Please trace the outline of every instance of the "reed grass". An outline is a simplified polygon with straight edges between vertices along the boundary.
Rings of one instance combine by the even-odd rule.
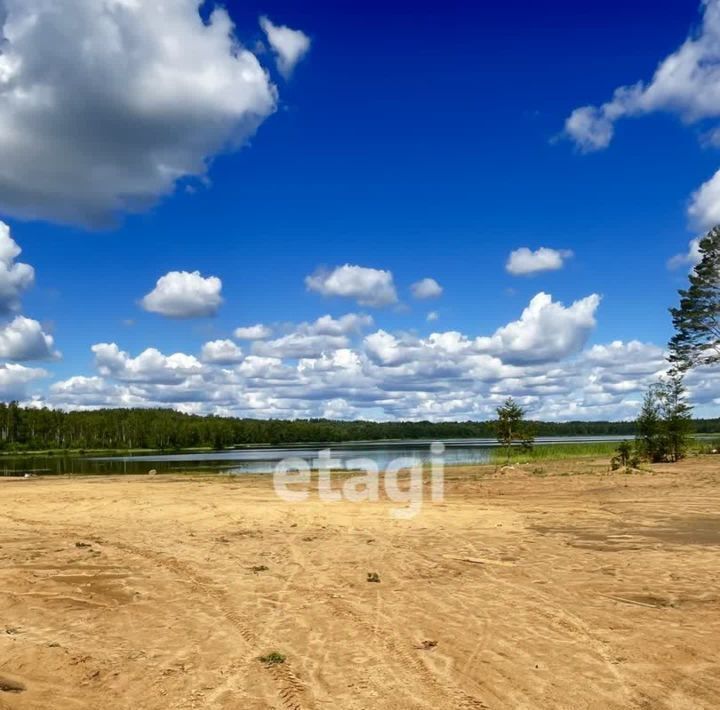
[[[510,462],[514,463],[536,461],[559,460],[598,457],[611,458],[616,452],[619,442],[611,442],[604,441],[600,442],[565,443],[536,445],[530,450],[524,450],[519,446],[510,448]],[[507,454],[504,448],[493,448],[491,455],[492,463],[501,463],[507,460]]]

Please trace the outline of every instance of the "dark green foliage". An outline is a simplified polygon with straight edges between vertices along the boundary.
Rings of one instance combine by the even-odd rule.
[[[636,427],[637,447],[643,458],[649,461],[654,462],[663,460],[664,454],[664,444],[662,438],[662,424],[660,416],[658,389],[660,385],[656,383],[650,386],[645,395],[640,413],[636,421]]]
[[[666,456],[670,461],[677,461],[685,457],[689,444],[692,427],[692,407],[686,402],[686,393],[682,377],[679,373],[673,372],[664,381],[659,393],[661,418],[663,422]]]
[[[19,407],[16,402],[0,403],[0,451],[49,450],[116,450],[139,449],[172,450],[198,447],[213,448],[261,444],[285,444],[307,442],[339,442],[365,440],[477,438],[494,438],[498,435],[496,422],[487,421],[443,422],[396,422],[336,421],[323,419],[283,420],[242,419],[189,415],[167,409],[104,409],[92,411],[65,412],[58,410]],[[633,435],[636,430],[635,422],[526,422],[531,432],[538,436]],[[720,431],[720,419],[696,420],[693,427],[696,433],[715,433]]]
[[[642,408],[637,421],[637,447],[643,458],[653,462],[668,461],[677,461],[685,457],[689,444],[692,430],[691,407],[687,402],[682,376],[678,371],[673,371],[661,381],[651,386],[645,396]]]
[[[510,459],[510,450],[515,442],[521,442],[523,450],[527,451],[531,450],[534,442],[534,435],[533,430],[529,423],[524,420],[525,412],[512,398],[508,398],[503,405],[496,409],[498,417],[496,424],[497,440],[505,450],[507,463]]]
[[[622,467],[627,467],[633,454],[633,450],[632,443],[628,441],[623,441],[618,445],[617,452],[617,457],[619,462]]]
[[[628,473],[639,467],[641,458],[638,452],[638,446],[629,441],[623,441],[618,446],[616,450],[616,454],[611,460],[611,466],[613,470],[617,470],[621,468],[625,469]]]
[[[671,364],[680,371],[684,371],[693,366],[710,364],[720,361],[720,227],[714,227],[699,243],[701,261],[695,267],[689,277],[690,284],[688,288],[679,291],[680,301],[679,307],[670,309],[675,329],[675,334],[669,343]]]

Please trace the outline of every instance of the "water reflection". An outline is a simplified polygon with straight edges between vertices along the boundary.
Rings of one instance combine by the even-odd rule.
[[[382,470],[390,461],[399,457],[410,457],[424,463],[430,460],[430,440],[357,442],[341,444],[328,444],[324,443],[286,446],[244,448],[215,452],[153,453],[129,456],[92,456],[72,455],[0,456],[0,475],[46,474],[73,474],[86,475],[147,473],[151,468],[161,472],[184,472],[264,473],[271,472],[278,461],[288,457],[298,457],[311,461],[323,448],[330,448],[334,457],[342,461],[364,457],[373,459]],[[499,444],[493,439],[454,439],[442,441],[446,448],[444,456],[446,465],[461,464],[482,464],[490,461],[491,451]],[[604,441],[619,441],[627,437],[548,437],[537,440],[536,445],[556,443],[580,443]]]

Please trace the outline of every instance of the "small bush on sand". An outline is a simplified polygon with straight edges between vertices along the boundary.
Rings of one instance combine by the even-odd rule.
[[[616,454],[611,460],[611,467],[614,472],[623,468],[627,474],[639,468],[642,460],[639,452],[637,442],[634,446],[630,441],[623,441],[617,446]]]
[[[276,665],[284,663],[286,659],[285,655],[277,651],[273,651],[264,656],[260,656],[258,660],[266,665]]]

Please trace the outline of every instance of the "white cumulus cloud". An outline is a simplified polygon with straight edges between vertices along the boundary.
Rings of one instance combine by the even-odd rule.
[[[311,40],[304,32],[287,27],[275,25],[270,19],[264,16],[259,19],[261,26],[276,57],[276,63],[279,71],[285,78],[289,78],[298,62],[303,58],[310,48]]]
[[[173,271],[159,278],[154,289],[140,300],[140,305],[147,311],[153,312],[167,317],[180,319],[189,318],[205,317],[214,315],[222,303],[221,291],[222,283],[220,279],[214,276],[204,277],[198,272]]]
[[[114,213],[143,210],[174,190],[178,179],[204,175],[214,154],[241,146],[277,107],[276,89],[255,56],[238,43],[230,15],[221,6],[214,6],[205,22],[199,13],[203,0],[64,0],[60,3],[45,0],[1,0],[0,11],[0,210],[14,216],[93,225],[106,223]]]
[[[325,296],[335,296],[355,299],[362,306],[381,307],[396,303],[398,299],[392,272],[355,265],[346,264],[331,270],[319,270],[313,275],[306,277],[305,282],[308,290],[320,293]]]
[[[66,380],[53,383],[50,388],[50,395],[51,401],[64,408],[73,410],[101,408],[110,405],[115,406],[143,406],[142,400],[137,398],[133,399],[126,388],[112,383],[99,376],[73,376]]]
[[[652,79],[646,83],[641,81],[629,86],[622,86],[615,91],[611,100],[599,106],[585,106],[574,110],[565,123],[565,132],[584,153],[607,148],[613,137],[615,123],[621,118],[639,116],[655,112],[669,112],[677,115],[686,123],[714,122],[711,128],[703,134],[703,141],[710,145],[720,145],[720,10],[720,0],[701,0],[702,23],[699,28],[674,52],[661,61]],[[720,170],[691,196],[687,213],[693,230],[706,231],[720,223]],[[671,267],[693,262],[691,253],[686,260],[680,255],[670,261]]]
[[[600,296],[593,294],[575,302],[567,308],[561,303],[553,301],[551,295],[541,292],[534,297],[523,311],[519,320],[510,323],[498,329],[493,336],[478,339],[478,344],[482,350],[495,355],[509,364],[540,362],[562,359],[581,350],[596,324],[595,313],[600,302]]]
[[[22,316],[17,316],[9,323],[0,328],[0,358],[17,361],[32,360],[48,360],[60,358],[60,354],[54,348],[54,340],[52,336],[44,333],[39,322]]]
[[[314,322],[310,324],[304,324],[300,326],[299,330],[319,335],[346,335],[359,332],[366,327],[372,326],[374,320],[371,316],[364,314],[349,313],[338,318],[334,318],[329,315],[322,316]]]
[[[296,325],[286,334],[273,340],[260,341],[253,344],[253,354],[265,357],[296,358],[311,358],[342,349],[347,348],[350,343],[350,336],[358,334],[365,328],[374,324],[371,316],[363,314],[350,313],[337,318],[327,315],[321,317],[311,323],[301,323]]]
[[[243,350],[232,341],[223,339],[207,342],[202,346],[201,359],[205,362],[223,365],[227,365],[239,363],[243,360]]]
[[[720,4],[720,0],[703,0],[701,7],[703,14],[702,24],[698,32],[686,40],[677,50],[661,61],[651,81],[621,87],[616,90],[611,100],[598,107],[586,106],[575,110],[566,121],[565,130],[583,152],[606,148],[612,140],[615,122],[624,117],[631,117],[658,111],[665,111],[677,114],[687,123],[720,118]]]
[[[720,224],[720,169],[713,177],[706,182],[692,195],[690,204],[688,208],[688,214],[690,221],[694,228],[704,231],[708,231],[713,227]]]
[[[650,343],[614,341],[581,349],[593,324],[598,297],[593,294],[566,307],[541,292],[530,303],[518,320],[483,338],[456,331],[435,332],[424,338],[412,333],[379,329],[359,340],[356,328],[368,325],[350,319],[324,317],[292,326],[289,332],[269,343],[255,342],[253,346],[271,346],[268,355],[253,353],[234,363],[236,351],[224,340],[202,350],[217,357],[203,360],[182,352],[167,356],[152,347],[133,357],[113,343],[93,346],[98,373],[92,377],[78,375],[50,386],[47,403],[72,409],[106,406],[168,406],[187,412],[254,417],[298,417],[347,416],[353,418],[459,420],[492,418],[496,408],[508,395],[516,398],[533,417],[552,420],[633,418],[640,407],[644,390],[667,366],[663,349]],[[700,375],[688,374],[688,386],[699,415],[711,416],[720,401],[720,368],[709,368]],[[17,393],[44,372],[20,367],[0,372],[0,393],[4,392],[4,376]]]
[[[573,256],[573,251],[564,249],[560,250],[545,247],[541,247],[533,252],[525,246],[511,252],[506,263],[506,270],[512,275],[529,275],[540,272],[558,270],[563,268],[565,261]]]
[[[444,292],[442,287],[434,278],[425,278],[417,282],[416,282],[411,285],[411,291],[414,298],[419,299],[427,299],[439,297]]]
[[[188,376],[202,373],[202,365],[198,359],[180,352],[167,357],[155,348],[149,348],[133,359],[126,351],[121,351],[115,343],[98,343],[91,348],[95,356],[96,365],[101,375],[109,376],[124,382],[146,382],[158,384],[175,384],[185,380]]]
[[[27,387],[33,382],[48,376],[48,372],[39,368],[30,368],[16,363],[0,364],[0,398],[7,400],[23,400],[27,395]]]
[[[22,250],[12,238],[9,226],[0,220],[0,314],[7,314],[18,309],[20,305],[20,296],[34,284],[35,274],[33,267],[27,264],[14,261],[20,254]]]

